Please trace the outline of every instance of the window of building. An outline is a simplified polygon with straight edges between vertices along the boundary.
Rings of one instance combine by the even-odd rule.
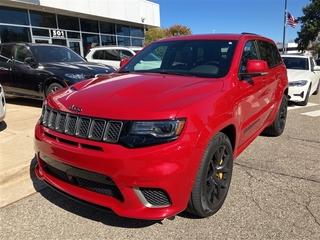
[[[84,53],[84,57],[90,49],[97,46],[100,46],[99,39],[99,35],[95,34],[87,34],[83,33],[82,36],[83,47]]]
[[[126,36],[130,36],[130,27],[128,26],[117,24],[116,27],[117,35]]]
[[[23,9],[17,9],[0,6],[0,22],[2,23],[6,23],[24,25],[29,25],[28,14],[27,10]]]
[[[1,43],[14,42],[20,41],[25,42],[32,42],[31,39],[30,27],[24,27],[6,26],[0,26],[0,41]]]
[[[61,29],[74,30],[79,31],[79,22],[78,18],[74,17],[65,16],[61,15],[57,15],[58,21],[58,27]]]
[[[32,34],[35,36],[43,36],[50,37],[50,34],[48,29],[42,29],[36,28],[32,28]]]
[[[82,19],[80,20],[81,26],[81,31],[92,32],[98,33],[99,32],[98,29],[98,21],[86,19]]]
[[[139,37],[143,38],[144,36],[144,29],[142,28],[131,27],[130,30],[130,35],[133,37]]]
[[[104,22],[100,22],[100,31],[101,33],[110,34],[115,34],[115,24],[113,23]]]
[[[69,38],[80,39],[80,33],[78,32],[72,32],[68,31],[67,33],[67,37]]]
[[[30,11],[30,15],[31,23],[32,26],[44,27],[51,28],[57,28],[56,19],[55,14],[51,13],[42,12],[34,11]]]
[[[131,42],[129,37],[119,37],[118,36],[117,41],[118,44],[116,45],[125,46],[131,46]]]
[[[101,35],[101,44],[102,46],[109,45],[116,45],[117,41],[116,43],[116,38],[115,36]]]
[[[137,38],[133,38],[131,39],[132,43],[132,46],[142,46],[140,47],[144,46],[144,39]]]

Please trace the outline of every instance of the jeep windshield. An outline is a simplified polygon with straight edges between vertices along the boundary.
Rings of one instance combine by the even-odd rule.
[[[61,46],[51,46],[45,45],[47,46],[35,46],[31,47],[32,50],[39,62],[85,62],[86,60],[70,49],[66,47]]]
[[[215,78],[219,78],[225,76],[229,71],[234,52],[236,41],[224,40],[183,40],[179,41],[167,41],[155,42],[144,49],[119,70],[119,73],[132,72],[143,72],[165,74],[169,74],[200,77]]]

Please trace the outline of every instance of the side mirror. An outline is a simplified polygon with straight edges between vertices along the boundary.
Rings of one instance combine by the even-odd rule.
[[[129,58],[125,58],[121,60],[120,63],[120,67],[124,66],[129,60]]]
[[[253,77],[267,75],[268,73],[269,67],[268,69],[268,64],[266,61],[262,60],[248,60],[246,66],[246,73],[240,73],[240,79],[250,78]]]
[[[25,57],[24,64],[28,65],[33,68],[36,68],[38,65],[34,58],[30,57],[27,57],[26,59]]]

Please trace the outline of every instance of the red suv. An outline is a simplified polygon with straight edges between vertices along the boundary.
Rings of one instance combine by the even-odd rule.
[[[133,218],[154,220],[168,218],[186,210],[200,217],[209,217],[220,209],[227,195],[231,180],[234,159],[260,134],[278,136],[284,131],[286,121],[288,85],[287,72],[276,46],[272,40],[258,35],[244,33],[242,34],[219,34],[182,36],[163,39],[152,43],[132,58],[115,73],[83,81],[49,95],[44,103],[42,114],[36,125],[34,145],[38,161],[36,168],[36,175],[55,189],[77,199],[112,209],[118,215]]]

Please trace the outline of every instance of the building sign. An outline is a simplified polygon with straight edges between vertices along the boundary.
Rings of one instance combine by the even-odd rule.
[[[65,38],[65,32],[61,30],[52,30],[52,37],[59,38]]]

